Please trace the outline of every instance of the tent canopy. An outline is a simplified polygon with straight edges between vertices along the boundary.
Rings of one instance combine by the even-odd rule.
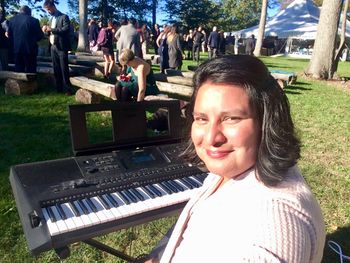
[[[277,36],[280,38],[289,38],[287,37],[302,39],[316,39],[317,27],[319,21],[320,9],[310,0],[296,0],[289,4],[286,9],[282,10],[277,14],[266,22],[265,29],[265,36]],[[259,25],[248,28],[234,32],[233,35],[238,35],[244,37],[248,37],[253,34],[257,37]],[[346,36],[350,38],[350,24],[347,20]]]

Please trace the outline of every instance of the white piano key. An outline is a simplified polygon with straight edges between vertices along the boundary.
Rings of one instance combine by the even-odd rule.
[[[104,222],[113,220],[115,218],[113,214],[113,213],[106,209],[104,207],[98,198],[99,197],[93,197],[89,199],[94,203],[94,204],[98,210],[99,211],[95,214],[101,219],[101,222]]]
[[[85,227],[87,227],[93,225],[93,223],[88,215],[84,214],[83,210],[80,206],[80,204],[76,201],[74,201],[75,206],[76,206],[79,211],[80,215],[80,217]]]
[[[74,222],[72,216],[73,214],[74,213],[70,211],[66,204],[58,204],[58,206],[60,206],[65,214],[66,215],[66,219],[62,219],[65,223],[69,231],[73,230],[77,228]]]
[[[132,214],[130,212],[127,208],[127,205],[125,203],[119,196],[117,192],[113,193],[111,193],[111,196],[117,201],[119,205],[118,209],[121,213],[124,216],[122,217],[126,217]]]
[[[85,227],[84,226],[84,224],[80,216],[76,217],[69,203],[65,203],[61,205],[67,217],[67,221],[69,217],[73,222],[75,225],[75,226],[77,229]]]
[[[101,221],[97,215],[93,211],[90,206],[87,202],[86,199],[83,199],[82,201],[88,210],[89,213],[88,216],[90,219],[93,225],[94,224],[100,224],[101,222]]]
[[[102,196],[105,197],[106,202],[108,203],[111,208],[110,209],[110,210],[113,214],[115,218],[115,220],[117,220],[124,217],[123,215],[118,208],[113,205],[107,197],[108,196],[104,195]]]
[[[63,233],[68,232],[69,229],[62,218],[61,217],[61,216],[57,210],[58,209],[54,206],[52,206],[50,207],[54,214],[56,219],[57,219],[56,224],[60,233]]]
[[[148,193],[144,191],[141,187],[136,188],[136,190],[143,196],[144,200],[145,201],[141,201],[149,208],[148,210],[156,209],[160,207],[158,203],[154,202],[152,198],[148,195]]]
[[[47,224],[50,235],[52,236],[56,235],[60,233],[57,226],[55,222],[52,222],[52,221],[49,216],[47,211],[46,208],[42,208],[42,211]]]

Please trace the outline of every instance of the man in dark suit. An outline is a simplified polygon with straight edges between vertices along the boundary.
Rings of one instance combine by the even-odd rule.
[[[208,40],[208,41],[209,59],[214,58],[216,57],[218,53],[219,41],[219,35],[217,31],[217,27],[215,26],[214,25],[213,30],[210,34]]]
[[[42,39],[44,35],[40,27],[39,21],[31,16],[31,9],[25,5],[20,8],[20,12],[12,18],[10,19],[9,24],[8,35],[13,48],[14,59],[15,65],[15,71],[17,72],[36,73],[37,61],[38,47],[37,42]]]
[[[63,92],[67,95],[72,95],[72,90],[70,86],[69,76],[68,57],[68,52],[71,48],[70,37],[70,21],[68,16],[60,12],[56,7],[53,0],[45,0],[43,7],[52,17],[50,20],[50,25],[44,26],[43,31],[49,36],[49,40],[51,45],[51,54],[56,84],[56,88],[58,92]]]

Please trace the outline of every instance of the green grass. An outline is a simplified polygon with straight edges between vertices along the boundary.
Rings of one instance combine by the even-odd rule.
[[[327,238],[338,242],[342,247],[345,254],[350,255],[350,190],[350,90],[324,82],[311,80],[301,77],[301,72],[306,68],[308,61],[284,58],[273,58],[263,57],[262,60],[272,69],[281,69],[298,73],[297,83],[286,88],[285,91],[289,99],[295,124],[302,141],[302,157],[299,163],[302,172],[321,205],[326,223]],[[10,166],[15,164],[60,158],[72,155],[71,150],[67,106],[75,103],[74,98],[64,96],[55,92],[51,86],[42,79],[39,91],[35,94],[28,96],[4,96],[4,84],[0,82],[0,238],[0,248],[1,262],[60,262],[52,250],[35,257],[29,254],[8,179]],[[134,256],[148,252],[157,242],[177,218],[167,218],[100,237],[97,239]],[[72,256],[61,262],[122,262],[112,256],[94,249],[82,243],[77,243],[70,246]],[[350,62],[341,62],[338,71],[341,76],[350,78]],[[326,246],[323,262],[338,262],[336,255]],[[193,62],[185,60],[183,67],[184,71]]]

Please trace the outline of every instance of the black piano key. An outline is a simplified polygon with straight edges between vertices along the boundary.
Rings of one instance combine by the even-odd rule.
[[[163,189],[163,190],[169,194],[171,194],[174,192],[163,182],[161,182],[157,184]]]
[[[97,197],[105,209],[109,210],[111,208],[107,201],[105,200],[103,196],[97,196]]]
[[[193,179],[191,178],[186,178],[186,180],[187,180],[193,185],[197,188],[200,187],[199,183]]]
[[[119,195],[121,198],[125,203],[126,204],[128,205],[129,204],[132,202],[125,193],[124,194],[122,190],[120,193],[119,191]]]
[[[169,187],[173,192],[174,193],[178,193],[179,191],[176,187],[171,184],[170,181],[164,181],[163,183]]]
[[[173,180],[167,182],[171,184],[177,189],[182,192],[183,190],[184,192],[184,189],[180,184],[175,181],[171,181]]]
[[[193,176],[193,177],[203,184],[204,181],[206,177],[206,174],[197,174]]]
[[[85,215],[88,215],[89,214],[89,210],[88,209],[82,200],[77,200],[77,201],[80,206],[80,207],[83,211]]]
[[[136,196],[139,201],[144,201],[144,197],[139,193],[137,189],[130,189],[131,192]]]
[[[159,197],[163,196],[162,192],[157,189],[154,185],[147,185],[149,186],[145,186],[148,188]]]
[[[64,221],[65,219],[66,221],[67,217],[64,211],[63,210],[63,209],[60,204],[57,204],[55,205],[59,214]]]
[[[156,196],[156,194],[151,191],[148,187],[144,186],[142,187],[141,187],[151,198],[155,198]]]
[[[46,209],[50,218],[52,222],[56,222],[57,220],[51,208],[52,207],[46,207]]]
[[[108,192],[106,195],[106,196],[111,203],[114,207],[119,207],[120,204],[118,203],[116,199],[112,197]]]
[[[79,216],[81,216],[81,214],[79,210],[74,203],[75,202],[69,202],[69,204],[74,214],[74,215],[78,217]]]
[[[134,195],[129,189],[125,189],[124,191],[129,198],[134,203],[138,202],[138,201],[136,197]]]
[[[179,178],[181,179],[177,179],[189,188],[192,189],[196,188],[193,186],[193,185],[188,182],[189,181],[184,180],[184,178]]]
[[[86,202],[89,206],[93,212],[97,213],[98,211],[97,207],[96,207],[92,201],[88,198],[84,199],[86,200]]]

